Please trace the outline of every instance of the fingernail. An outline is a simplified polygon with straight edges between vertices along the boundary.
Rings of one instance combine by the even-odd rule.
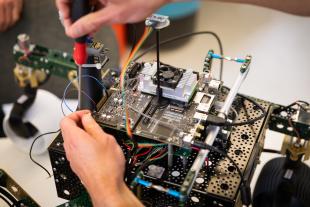
[[[82,117],[86,120],[84,121],[92,121],[93,117],[92,119],[91,113],[87,113]]]

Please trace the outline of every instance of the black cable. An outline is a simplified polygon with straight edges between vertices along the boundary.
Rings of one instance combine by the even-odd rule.
[[[31,145],[29,153],[29,158],[30,156],[31,161],[41,168],[47,173],[50,178],[51,176],[51,175],[49,171],[42,165],[33,159],[32,154],[32,150],[35,142],[40,138],[46,135],[48,135],[58,133],[60,132],[60,129],[56,130],[58,131],[55,131],[44,133],[36,137],[33,141]]]
[[[270,153],[281,154],[281,152],[277,150],[271,149],[263,149],[263,152]]]
[[[261,115],[250,120],[248,120],[245,122],[229,123],[225,126],[229,126],[229,124],[232,126],[238,126],[250,124],[254,124],[257,121],[265,117],[267,114],[266,110],[259,104],[254,100],[253,99],[248,97],[241,94],[238,94],[239,97],[241,97],[246,100],[250,102],[257,107],[258,107],[258,108],[262,113]]]
[[[259,104],[251,98],[248,97],[241,94],[236,95],[250,102],[258,108],[262,113],[261,115],[250,120],[249,120],[242,122],[235,122],[231,123],[226,121],[226,119],[216,116],[208,115],[206,123],[217,126],[238,126],[254,124],[257,121],[265,117],[267,114],[266,110]],[[229,88],[225,86],[222,87],[225,88],[229,90]]]
[[[0,187],[0,196],[1,194],[10,201],[13,203],[9,206],[13,206],[18,204],[18,200],[15,200],[17,199],[6,190],[1,186]]]
[[[309,103],[305,101],[299,100],[298,100],[289,105],[284,107],[282,110],[290,108],[292,108],[292,106],[296,105],[303,109],[305,111],[307,111],[307,109],[299,103],[302,103],[308,106],[309,106]]]
[[[159,45],[164,45],[180,40],[188,38],[193,36],[200,35],[211,35],[217,40],[219,47],[220,55],[224,56],[223,55],[223,48],[222,43],[218,35],[215,33],[211,31],[200,31],[198,32],[186,33],[172,38],[166,39],[168,40],[161,41]],[[152,50],[156,48],[156,44],[153,44],[153,45],[146,49],[140,54],[133,59],[133,61],[136,61]],[[220,62],[220,75],[219,79],[222,80],[223,72],[223,59],[221,59]]]
[[[305,104],[308,106],[310,105],[308,102],[302,100],[298,100],[294,103],[299,103],[297,102]]]
[[[0,195],[1,200],[2,200],[10,207],[13,205],[8,201],[6,197],[1,194]]]

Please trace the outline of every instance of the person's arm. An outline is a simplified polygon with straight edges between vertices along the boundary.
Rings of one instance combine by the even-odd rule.
[[[150,15],[157,9],[172,0],[95,0],[96,4],[97,11],[91,13],[83,17],[77,21],[73,25],[70,18],[70,10],[72,1],[68,0],[56,0],[56,4],[60,12],[63,19],[63,22],[67,35],[72,38],[76,38],[83,35],[93,33],[97,31],[104,25],[109,25],[117,23],[134,23],[142,20],[146,17]]]
[[[20,18],[22,10],[23,4],[23,0],[0,0],[0,32],[4,32],[5,31],[14,25]]]
[[[57,6],[62,15],[66,34],[73,39],[86,34],[94,33],[104,25],[108,25],[116,23],[134,23],[142,20],[164,4],[171,2],[176,2],[182,0],[98,0],[96,5],[98,9],[97,11],[85,16],[73,24],[70,19],[70,8],[71,0],[56,0]],[[216,0],[220,1],[251,4],[275,9],[294,14],[306,16],[310,16],[310,0]]]
[[[279,10],[284,12],[302,16],[310,16],[310,0],[216,0],[219,1],[228,2],[243,3],[255,5],[269,8]]]
[[[128,188],[124,182],[125,160],[123,153],[120,147],[117,143],[114,137],[104,132],[91,116],[90,111],[78,111],[64,118],[61,122],[61,130],[64,141],[64,146],[67,158],[73,171],[74,171],[81,180],[89,193],[95,207],[138,207],[143,206],[139,200],[135,196]]]

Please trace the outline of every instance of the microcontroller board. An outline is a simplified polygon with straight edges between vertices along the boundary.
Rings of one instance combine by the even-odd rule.
[[[179,205],[179,199],[166,193],[167,189],[177,192],[183,184],[195,161],[199,155],[199,149],[186,147],[185,139],[188,135],[195,140],[203,142],[211,130],[207,120],[207,116],[218,116],[231,90],[222,85],[220,81],[214,79],[207,73],[200,74],[192,70],[180,69],[183,73],[176,84],[162,86],[164,103],[159,105],[156,93],[152,92],[152,84],[156,85],[155,73],[146,73],[142,71],[153,66],[156,62],[141,63],[132,63],[127,70],[127,76],[124,97],[119,87],[111,87],[101,102],[97,111],[93,112],[93,116],[106,132],[114,135],[124,152],[127,162],[125,180],[141,201],[147,206],[175,206]],[[193,183],[192,189],[185,202],[185,206],[241,206],[241,201],[239,189],[242,181],[235,167],[224,155],[211,151],[203,166],[199,171]],[[251,124],[245,124],[238,126],[222,126],[214,141],[213,146],[228,154],[237,164],[246,180],[250,181],[262,149],[267,122],[268,118],[264,117]],[[82,195],[85,190],[79,180],[69,168],[69,164],[65,157],[61,135],[59,135],[52,144],[49,149],[58,195],[63,198],[71,200]],[[259,116],[263,113],[258,107],[243,96],[236,95],[226,117],[229,122],[243,122]],[[125,126],[125,106],[128,111],[128,117],[133,138],[127,136]],[[161,188],[161,192],[152,187],[137,184],[137,175],[151,185]],[[255,100],[265,111],[269,111],[270,103],[260,100]],[[150,153],[161,158],[149,162],[144,161],[150,158]],[[146,144],[151,144],[153,148],[138,148]],[[169,78],[172,74],[162,74],[163,77]],[[136,157],[136,155],[149,151],[142,156]],[[163,63],[164,67],[175,67]]]

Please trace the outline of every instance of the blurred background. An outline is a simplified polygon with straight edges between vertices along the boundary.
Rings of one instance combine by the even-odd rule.
[[[194,1],[195,2],[177,3],[161,9],[159,13],[169,15],[172,21],[170,27],[162,35],[162,40],[189,32],[200,31],[212,31],[219,35],[222,42],[225,55],[235,57],[243,57],[248,54],[253,56],[251,70],[240,91],[244,94],[281,104],[286,105],[297,100],[304,100],[310,102],[310,45],[309,41],[310,27],[310,18],[296,16],[273,10],[254,6],[220,2]],[[15,101],[21,93],[14,80],[13,74],[14,62],[12,56],[12,48],[19,33],[29,33],[33,43],[70,52],[72,45],[71,40],[66,37],[58,19],[58,14],[53,1],[26,0],[22,19],[14,28],[0,34],[0,90],[1,103],[6,107],[5,111],[9,111],[10,103]],[[57,198],[54,182],[52,178],[46,179],[46,175],[29,160],[28,156],[16,149],[8,139],[2,139],[0,143],[0,168],[4,168],[29,194],[43,206],[50,207],[63,203],[62,199]],[[161,62],[187,69],[189,68],[202,72],[203,61],[209,49],[214,49],[217,54],[220,49],[216,40],[211,35],[200,35],[185,40],[177,41],[173,44],[161,47]],[[111,27],[106,27],[96,35],[98,40],[106,44],[110,51],[111,60],[108,67],[119,67],[121,61],[125,59],[131,48],[131,44],[141,32],[141,24],[133,25],[115,25]],[[226,86],[231,86],[239,70],[239,65],[232,62],[225,62],[223,80]],[[61,97],[67,80],[53,77],[43,88]],[[268,132],[266,141],[266,145],[270,148],[279,149],[281,145],[282,139],[280,135],[274,132]],[[51,171],[47,153],[36,157],[39,162],[44,164]],[[155,60],[155,52],[151,51],[141,59],[144,60]],[[214,66],[215,77],[219,75],[219,62],[215,61]],[[263,154],[262,164],[275,155]],[[154,43],[152,39],[146,43],[145,49]],[[255,175],[256,177],[263,165],[259,165]],[[73,99],[72,106],[74,107],[76,103]],[[49,104],[47,99],[45,105]]]

